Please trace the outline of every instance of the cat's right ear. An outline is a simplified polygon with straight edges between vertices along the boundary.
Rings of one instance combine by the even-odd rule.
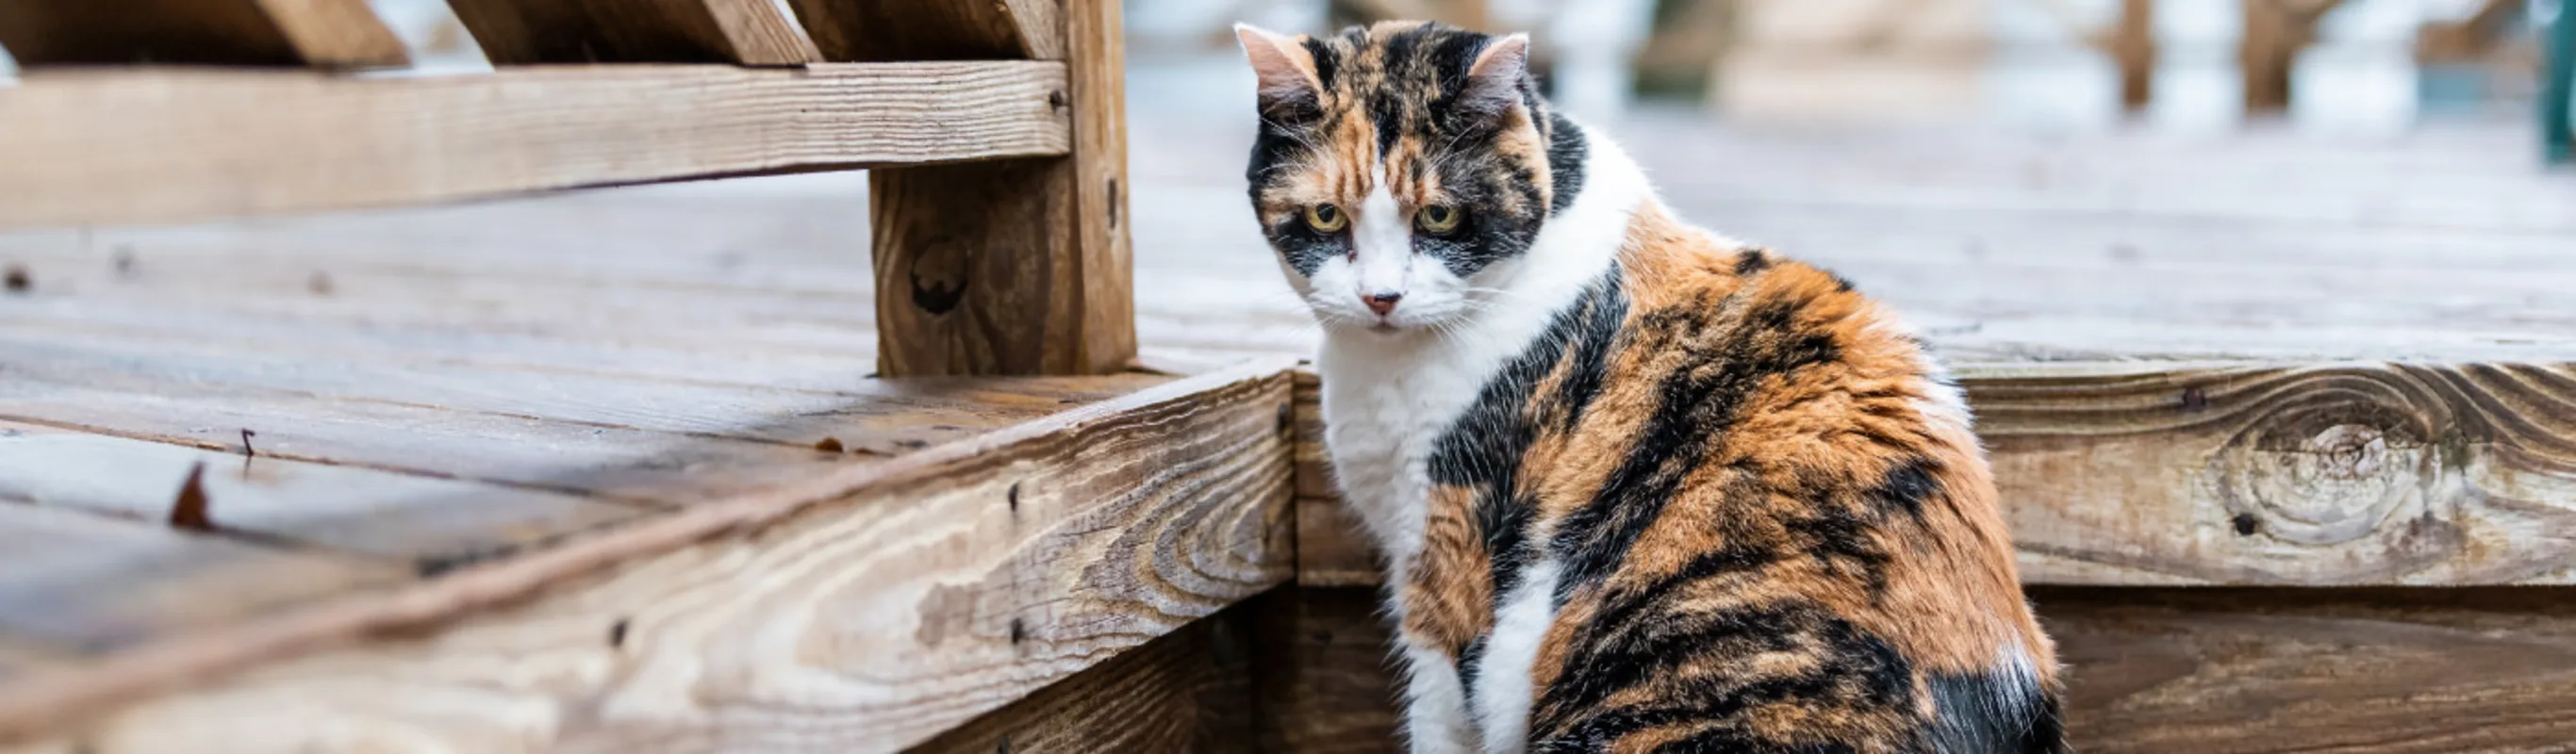
[[[1310,112],[1318,105],[1322,86],[1313,57],[1304,44],[1304,38],[1282,35],[1238,22],[1234,28],[1258,80],[1260,109],[1266,114],[1283,115]]]

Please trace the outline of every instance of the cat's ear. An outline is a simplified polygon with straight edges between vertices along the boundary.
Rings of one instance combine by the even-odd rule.
[[[1321,82],[1316,72],[1314,57],[1305,46],[1303,37],[1290,37],[1238,22],[1234,29],[1258,80],[1260,108],[1265,112],[1304,110],[1320,101]]]
[[[1495,38],[1486,44],[1469,67],[1464,90],[1457,99],[1460,104],[1487,117],[1497,117],[1523,103],[1521,86],[1527,77],[1530,39],[1524,32]]]

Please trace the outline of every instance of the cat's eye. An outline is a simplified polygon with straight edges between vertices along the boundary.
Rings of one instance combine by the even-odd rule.
[[[1307,208],[1305,215],[1307,223],[1315,231],[1323,233],[1333,233],[1341,231],[1348,223],[1348,217],[1334,204],[1317,204]]]
[[[1456,230],[1462,222],[1464,214],[1461,210],[1445,205],[1427,205],[1416,212],[1416,225],[1422,231],[1433,234],[1446,234]]]

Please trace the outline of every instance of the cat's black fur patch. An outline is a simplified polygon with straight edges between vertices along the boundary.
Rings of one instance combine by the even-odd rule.
[[[2057,700],[2026,675],[1989,672],[1970,675],[1933,674],[1926,679],[1936,710],[1932,742],[1943,753],[2050,754],[2067,751]]]

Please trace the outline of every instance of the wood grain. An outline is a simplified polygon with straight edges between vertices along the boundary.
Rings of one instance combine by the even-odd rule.
[[[1329,451],[1324,444],[1320,378],[1309,369],[1298,371],[1293,411],[1297,429],[1296,476],[1298,543],[1298,583],[1311,587],[1358,586],[1379,584],[1383,579],[1373,548],[1355,515],[1342,505],[1332,474]]]
[[[265,457],[368,467],[662,506],[680,506],[755,491],[968,438],[1168,380],[1147,375],[1031,379],[1006,383],[926,380],[883,382],[854,380],[846,391],[781,391],[423,363],[334,361],[323,355],[285,356],[251,347],[141,342],[68,334],[60,340],[0,336],[11,345],[0,363],[12,379],[0,382],[0,417],[218,451],[238,451],[238,429],[256,430]],[[824,438],[836,438],[850,455],[817,453],[812,447]]]
[[[1267,650],[1255,644],[1264,606],[1280,593],[1274,591],[1193,622],[1126,653],[1049,685],[1023,700],[986,714],[909,751],[915,754],[969,754],[1061,752],[1242,752],[1271,750],[1255,747],[1252,729],[1256,683],[1252,665],[1254,655]]]
[[[1984,370],[1964,380],[1995,464],[2027,580],[2034,583],[2336,585],[2569,583],[2576,570],[2576,368],[2516,364],[2420,365],[2366,363],[2275,368],[2184,369],[2135,365]]]
[[[2576,608],[2568,589],[2556,587],[2492,587],[2464,589],[2171,589],[2039,588],[2031,595],[2069,670],[2068,731],[2076,750],[2091,752],[2491,752],[2560,750],[2576,733],[2568,699],[2576,698]],[[1310,636],[1274,638],[1267,647],[1291,641],[1287,662],[1260,661],[1292,675],[1265,677],[1262,688],[1282,693],[1265,699],[1265,751],[1390,752],[1399,750],[1391,671],[1384,660],[1388,635],[1368,589],[1293,589],[1304,612],[1293,618]]]
[[[164,222],[216,216],[460,199],[514,192],[763,172],[860,167],[1064,154],[1072,142],[1066,115],[1048,99],[1066,85],[1061,64],[986,62],[820,66],[796,71],[760,71],[717,66],[628,66],[506,71],[494,75],[354,80],[304,74],[160,70],[31,74],[0,96],[0,206],[0,227],[115,222]]]
[[[770,0],[450,0],[457,15],[494,65],[627,62],[722,62],[756,66],[799,66],[822,60],[820,53],[795,22]]]
[[[1069,52],[1065,43],[1066,15],[1080,12],[1060,7],[1067,4],[1085,4],[1091,0],[987,0],[979,2],[952,2],[948,0],[874,0],[870,2],[847,2],[840,0],[788,0],[827,60],[857,62],[1015,58],[1037,60],[1064,60]]]
[[[2094,752],[2513,752],[2563,750],[2576,736],[2569,700],[2576,699],[2576,612],[2564,587],[2467,589],[2235,590],[2048,589],[2033,593],[2042,618],[2070,668],[2068,731],[2079,750]]]
[[[22,67],[147,63],[261,65],[277,66],[306,65],[330,68],[399,67],[409,63],[406,47],[363,0],[125,0],[121,2],[60,2],[56,0],[0,0],[0,42]]]
[[[1255,751],[1354,754],[1397,751],[1400,742],[1399,691],[1391,664],[1391,639],[1374,589],[1301,587],[1278,590],[1258,602],[1260,623],[1253,671],[1257,695]]]
[[[474,750],[654,748],[658,750],[889,750],[918,742],[1286,580],[1290,572],[1288,377],[1276,362],[1165,385],[1028,424],[773,492],[747,495],[449,577],[387,600],[358,600],[281,621],[236,626],[107,658],[77,674],[40,673],[0,690],[0,736],[60,723],[66,713],[142,697],[179,681],[272,660],[215,688],[134,705],[69,733],[93,751],[160,751],[218,740],[248,750],[414,744]],[[508,714],[534,708],[594,710],[574,716]],[[384,638],[352,646],[362,629]]]
[[[1126,171],[1122,65],[1118,2],[1077,2],[1067,9],[1066,32],[1072,40],[1067,107],[1073,120],[1074,153],[1068,159],[881,170],[871,173],[872,248],[877,277],[880,372],[889,376],[1081,374],[1123,370],[1136,356],[1133,266],[1122,184]]]
[[[286,542],[411,564],[416,570],[431,571],[544,545],[559,537],[609,526],[648,513],[646,508],[554,493],[349,467],[248,456],[237,449],[215,451],[0,421],[0,486],[0,500],[95,512],[134,521],[160,521],[171,512],[175,494],[196,467],[205,469],[199,480],[213,528],[259,541]]]
[[[2281,367],[2129,364],[1966,365],[1958,370],[1995,468],[2026,583],[2122,585],[2207,584],[2309,586],[2354,585],[2562,584],[2576,582],[2576,367],[2515,364],[2430,365],[2365,363]],[[1362,535],[1348,522],[1302,512],[1334,507],[1322,490],[1300,487],[1300,579],[1321,585],[1378,583]]]

